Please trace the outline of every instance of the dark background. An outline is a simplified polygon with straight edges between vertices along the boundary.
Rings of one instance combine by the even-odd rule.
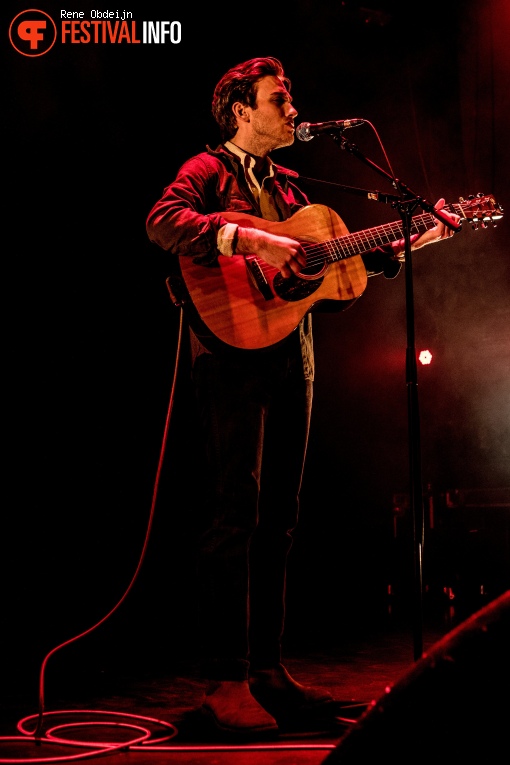
[[[140,28],[142,20],[180,20],[183,40],[179,45],[56,45],[47,55],[31,60],[10,46],[6,30],[21,4],[4,9],[4,185],[4,415],[5,427],[2,553],[3,662],[8,673],[35,688],[39,665],[49,650],[95,625],[118,603],[134,575],[153,516],[142,568],[129,595],[112,617],[52,660],[55,673],[59,668],[161,667],[184,655],[194,656],[196,635],[193,568],[194,543],[201,524],[200,460],[183,347],[175,383],[180,314],[167,295],[168,255],[147,240],[145,217],[184,159],[220,141],[209,107],[215,83],[230,66],[256,55],[280,57],[291,80],[299,122],[360,117],[372,123],[398,177],[431,203],[444,196],[450,203],[479,192],[493,194],[504,209],[508,202],[510,103],[508,99],[510,11],[505,1],[432,3],[418,8],[409,2],[337,3],[296,1],[284,13],[276,7],[232,11],[225,4],[147,3],[128,6]],[[314,316],[317,370],[315,404],[301,515],[289,576],[288,646],[321,649],[371,628],[388,609],[388,585],[399,595],[405,613],[413,578],[409,509],[405,509],[409,480],[405,353],[407,341],[405,276],[394,281],[372,278],[363,297],[345,313]],[[475,609],[482,589],[489,599],[508,587],[508,488],[510,484],[510,331],[508,221],[474,232],[468,224],[453,240],[417,252],[413,258],[416,345],[432,351],[433,364],[419,369],[420,425],[427,522],[435,511],[425,555],[425,583],[441,597],[446,586]],[[343,193],[334,183],[392,192],[386,180],[324,136],[274,153],[274,159],[307,177],[301,184],[312,200],[335,208],[352,232],[399,218],[392,208]],[[366,124],[347,133],[365,156],[387,168],[376,133]],[[45,2],[40,8],[58,18],[60,8]],[[164,430],[171,401],[174,405],[167,435]],[[87,6],[72,2],[65,8],[85,11]]]

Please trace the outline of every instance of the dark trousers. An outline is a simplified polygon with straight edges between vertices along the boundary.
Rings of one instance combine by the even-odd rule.
[[[292,532],[298,521],[299,497],[309,431],[312,400],[312,381],[304,379],[300,354],[270,353],[239,360],[203,354],[196,360],[193,371],[200,421],[204,428],[209,475],[203,477],[210,482],[209,526],[201,538],[198,555],[199,609],[200,640],[202,647],[202,673],[205,678],[224,680],[242,680],[247,677],[249,666],[261,668],[275,666],[281,659],[281,642],[284,626],[286,570],[287,557],[292,544]]]

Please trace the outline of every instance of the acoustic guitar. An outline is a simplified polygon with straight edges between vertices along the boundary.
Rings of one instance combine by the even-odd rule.
[[[306,313],[315,309],[337,311],[346,309],[365,292],[368,276],[361,254],[378,246],[388,244],[403,237],[403,222],[399,220],[350,234],[338,213],[323,204],[312,204],[301,209],[285,221],[273,222],[240,212],[222,212],[222,217],[243,227],[252,227],[299,240],[306,253],[307,265],[300,273],[285,280],[278,270],[255,255],[221,257],[212,266],[196,265],[188,255],[179,257],[180,272],[185,286],[185,295],[175,299],[168,279],[169,289],[175,304],[190,309],[191,325],[198,319],[213,336],[226,345],[245,350],[263,349],[281,342],[295,329]],[[484,227],[504,217],[502,211],[492,196],[480,195],[445,206],[445,209],[478,226]],[[412,218],[411,233],[421,233],[437,225],[433,215],[426,213]]]

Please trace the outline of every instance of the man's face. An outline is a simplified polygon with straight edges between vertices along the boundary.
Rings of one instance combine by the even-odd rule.
[[[290,145],[294,142],[294,120],[298,113],[292,104],[292,99],[281,78],[274,76],[265,76],[257,84],[256,108],[250,109],[250,120],[253,141],[260,144],[266,151]]]

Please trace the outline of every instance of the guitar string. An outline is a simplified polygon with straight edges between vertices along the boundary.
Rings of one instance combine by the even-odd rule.
[[[361,245],[366,250],[395,240],[402,236],[402,223],[397,221],[392,223],[379,226],[363,231],[316,243],[302,243],[307,259],[307,268],[322,264],[326,260],[332,262],[358,254]],[[425,214],[413,219],[412,231],[426,230],[429,225],[434,223],[433,215]],[[260,268],[264,271],[274,270],[274,267],[262,260],[257,258]],[[325,250],[329,252],[325,258]],[[390,231],[392,236],[387,236]]]
[[[403,235],[403,221],[395,221],[365,230],[319,242],[302,243],[306,255],[307,263],[306,268],[322,265],[326,262],[331,263],[359,254],[360,249],[365,251],[381,245],[395,241]],[[433,215],[428,212],[411,218],[411,233],[422,233],[434,225],[436,221]],[[451,212],[460,214],[461,218],[466,218],[465,210],[473,206],[473,199],[469,203],[449,204],[444,207]],[[252,259],[256,260],[260,269],[264,273],[273,272],[278,269],[253,255]],[[484,217],[483,208],[476,213],[476,217]],[[476,200],[477,205],[484,200]]]

